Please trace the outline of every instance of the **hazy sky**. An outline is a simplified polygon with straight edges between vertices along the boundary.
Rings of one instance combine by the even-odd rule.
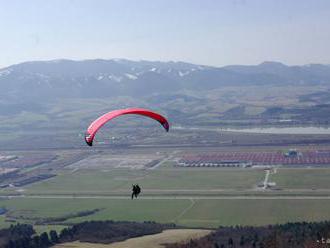
[[[330,0],[324,0],[133,0],[9,0],[0,0],[0,67],[24,61],[65,58],[76,59],[103,58],[119,58],[157,60],[181,60],[195,63],[220,66],[230,64],[256,64],[266,60],[280,61],[289,64],[322,63],[330,63]]]

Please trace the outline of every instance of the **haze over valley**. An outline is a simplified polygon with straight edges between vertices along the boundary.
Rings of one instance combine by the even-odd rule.
[[[18,136],[22,130],[35,131],[40,133],[56,131],[57,135],[75,130],[74,137],[83,132],[90,120],[108,110],[136,106],[150,108],[160,111],[168,116],[175,127],[189,126],[225,128],[235,127],[309,125],[327,125],[329,121],[330,99],[330,65],[312,64],[301,66],[288,66],[278,62],[265,62],[253,66],[233,65],[219,68],[180,62],[133,61],[122,59],[103,60],[99,59],[82,61],[62,60],[27,62],[0,69],[0,89],[1,99],[0,116],[1,130],[6,133],[2,138],[7,139],[9,145],[8,132],[16,132]],[[126,127],[132,119],[126,124],[113,122],[113,127]],[[77,145],[76,141],[71,140],[69,145]],[[151,123],[141,121],[145,124]]]

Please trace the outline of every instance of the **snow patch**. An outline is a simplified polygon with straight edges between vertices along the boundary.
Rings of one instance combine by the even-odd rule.
[[[191,72],[189,71],[187,71],[185,72],[179,71],[178,73],[180,77],[182,77],[187,75]]]
[[[126,73],[125,72],[125,76],[130,79],[132,80],[136,80],[138,77],[134,75]]]
[[[119,58],[115,58],[111,60],[118,63],[124,62],[126,60]]]
[[[97,79],[98,81],[103,79],[105,77],[101,75],[97,77]]]
[[[121,82],[122,81],[122,77],[113,75],[112,74],[108,76],[109,79],[117,82]]]
[[[55,59],[53,60],[43,61],[44,63],[51,64],[57,64],[67,60],[63,59]],[[27,62],[30,63],[36,63],[34,62]],[[36,62],[38,63],[37,60]]]
[[[139,76],[140,75],[144,74],[144,72],[142,71],[140,72],[135,73],[135,75]]]
[[[0,71],[0,76],[5,76],[10,74],[11,72],[11,70],[7,70],[9,69]]]

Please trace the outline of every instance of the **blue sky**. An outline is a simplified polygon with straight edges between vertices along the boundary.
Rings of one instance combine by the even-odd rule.
[[[177,60],[217,66],[232,64],[257,64],[266,60],[280,61],[289,64],[324,63],[330,64],[330,0],[115,0],[19,0],[0,0],[0,68],[23,61],[67,58],[71,59],[118,58],[157,60]]]

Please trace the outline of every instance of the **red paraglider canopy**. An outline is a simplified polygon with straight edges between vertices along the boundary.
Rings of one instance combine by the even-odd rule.
[[[157,121],[164,127],[167,132],[169,131],[169,124],[166,118],[159,114],[146,109],[140,108],[130,108],[128,109],[114,110],[103,115],[91,123],[91,124],[88,128],[85,134],[85,139],[86,143],[90,146],[92,146],[94,138],[98,130],[106,123],[112,119],[122,115],[131,114],[133,114],[145,116],[153,119]]]

